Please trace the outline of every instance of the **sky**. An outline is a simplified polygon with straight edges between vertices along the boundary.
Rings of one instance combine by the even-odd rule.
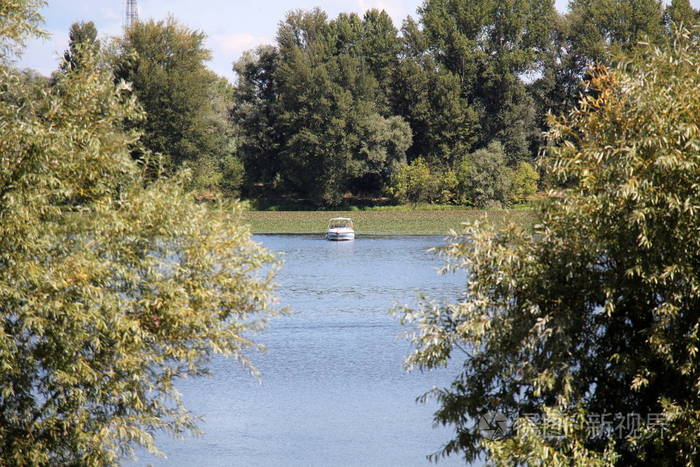
[[[398,27],[408,15],[416,16],[416,10],[422,4],[421,0],[197,0],[137,0],[140,19],[164,19],[170,14],[190,28],[200,30],[207,34],[206,46],[212,51],[212,60],[207,64],[213,71],[233,81],[232,63],[237,60],[244,51],[260,45],[273,42],[278,23],[282,20],[287,12],[297,9],[309,9],[319,6],[332,18],[343,12],[362,13],[370,8],[385,9]],[[120,35],[124,24],[125,0],[48,0],[48,5],[41,10],[45,20],[44,28],[51,36],[46,40],[35,39],[31,41],[18,63],[21,68],[32,68],[47,76],[58,67],[59,60],[68,44],[68,32],[71,24],[78,21],[94,21],[101,38]],[[561,12],[566,8],[567,0],[556,0],[556,6]],[[700,0],[690,0],[695,8],[700,8]]]

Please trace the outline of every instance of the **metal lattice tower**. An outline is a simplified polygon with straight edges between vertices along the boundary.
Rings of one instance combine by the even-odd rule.
[[[131,27],[134,23],[138,22],[138,11],[137,0],[126,0],[125,21],[125,27]]]

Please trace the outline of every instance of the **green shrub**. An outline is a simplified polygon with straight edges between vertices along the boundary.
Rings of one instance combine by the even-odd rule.
[[[401,164],[393,176],[390,185],[388,192],[397,202],[402,203],[434,202],[439,196],[439,182],[434,178],[430,168],[423,158],[419,158],[408,164]]]
[[[457,163],[454,171],[457,181],[457,185],[455,191],[457,204],[467,205],[471,205],[472,202],[469,196],[470,194],[469,186],[470,178],[470,173],[472,169],[472,166],[469,155],[465,155]]]
[[[197,160],[185,162],[182,166],[191,171],[190,188],[195,191],[199,191],[206,190],[206,191],[217,190],[222,179],[222,175],[220,170],[216,161],[209,157],[202,157]]]
[[[488,201],[497,201],[504,205],[508,205],[512,201],[513,175],[512,170],[506,166],[506,157],[500,142],[493,142],[485,148],[480,149],[468,155],[459,163],[456,171],[458,199],[461,204],[467,204],[479,207],[485,206]]]
[[[221,177],[219,184],[220,188],[226,195],[237,197],[240,193],[240,188],[244,180],[245,174],[245,169],[241,160],[232,154],[225,157],[220,161]]]
[[[438,202],[442,204],[457,204],[457,192],[459,181],[455,170],[449,169],[441,172],[436,178],[438,179],[439,191]]]
[[[537,191],[537,183],[539,179],[539,174],[532,165],[526,162],[521,162],[513,173],[512,182],[512,197],[514,202],[524,202]]]
[[[203,192],[216,193],[217,196],[224,195],[232,197],[237,197],[244,178],[244,167],[240,160],[234,155],[229,155],[218,161],[211,157],[202,157],[196,161],[188,162],[183,163],[183,167],[191,171],[189,188],[196,192]]]

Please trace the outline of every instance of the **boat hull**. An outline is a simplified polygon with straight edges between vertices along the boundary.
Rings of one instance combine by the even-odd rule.
[[[329,231],[326,235],[326,240],[337,241],[343,241],[354,240],[355,236],[355,232],[337,232]]]

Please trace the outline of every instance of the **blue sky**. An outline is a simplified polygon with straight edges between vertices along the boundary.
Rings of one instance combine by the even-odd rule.
[[[190,27],[203,31],[207,34],[207,47],[211,49],[213,58],[208,67],[233,81],[232,64],[244,51],[260,44],[272,42],[279,22],[288,11],[300,8],[307,9],[319,6],[333,18],[340,12],[363,12],[370,8],[386,9],[398,27],[407,15],[414,15],[422,0],[257,0],[250,1],[226,0],[138,0],[140,19],[163,19],[169,14]],[[46,75],[56,69],[59,58],[67,47],[69,26],[75,21],[94,21],[102,38],[121,34],[126,0],[50,0],[42,12],[45,19],[44,27],[51,35],[49,40],[31,40],[18,66],[32,68]],[[557,7],[562,11],[568,0],[556,0]],[[696,9],[700,6],[700,0],[690,0]]]

